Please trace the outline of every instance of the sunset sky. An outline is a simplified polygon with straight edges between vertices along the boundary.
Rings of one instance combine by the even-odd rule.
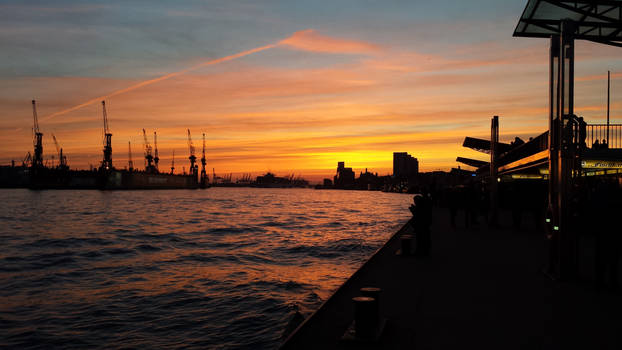
[[[50,134],[55,134],[72,168],[87,168],[102,161],[102,133],[101,98],[106,99],[113,143],[113,164],[120,169],[127,165],[127,142],[131,140],[134,163],[142,167],[142,127],[151,136],[157,130],[162,169],[169,169],[173,148],[177,170],[188,166],[187,127],[191,130],[195,147],[200,153],[202,132],[206,134],[208,166],[218,173],[261,173],[270,170],[280,175],[292,173],[314,180],[334,174],[338,160],[358,171],[366,168],[384,175],[391,172],[393,151],[407,152],[419,159],[421,171],[446,170],[457,165],[455,156],[484,157],[461,147],[464,136],[489,137],[490,117],[500,115],[501,141],[540,134],[547,126],[548,40],[511,37],[526,1],[507,0],[449,1],[318,1],[297,1],[3,1],[0,6],[0,165],[21,160],[32,147],[32,100],[36,98],[46,160],[56,153]],[[622,123],[622,49],[577,41],[575,112],[595,124],[605,120],[607,70],[612,70],[612,123]]]

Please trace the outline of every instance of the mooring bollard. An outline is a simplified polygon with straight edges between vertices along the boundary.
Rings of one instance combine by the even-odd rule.
[[[401,251],[403,256],[406,256],[411,255],[411,248],[412,242],[414,237],[411,235],[402,235],[401,238]]]
[[[374,309],[375,317],[374,315],[375,324],[376,326],[380,318],[380,294],[382,290],[380,288],[374,287],[364,287],[360,289],[361,294],[366,297],[370,297],[374,299]]]
[[[352,298],[355,305],[355,336],[360,339],[373,337],[374,333],[374,329],[376,324],[375,311],[376,304],[375,299],[370,297],[361,296]]]

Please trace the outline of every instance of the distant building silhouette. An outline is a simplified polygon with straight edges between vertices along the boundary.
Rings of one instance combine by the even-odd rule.
[[[308,187],[308,182],[302,178],[294,176],[293,174],[286,177],[279,177],[274,174],[270,172],[268,172],[261,176],[257,176],[255,181],[254,186],[259,187],[281,188],[286,187]]]
[[[400,179],[407,179],[412,176],[417,175],[419,171],[418,170],[419,164],[417,159],[405,152],[393,152],[393,177]]]
[[[356,189],[378,190],[383,188],[384,183],[384,179],[378,176],[378,173],[374,173],[368,172],[368,170],[366,167],[365,172],[361,172],[358,179],[356,179]]]
[[[337,173],[334,178],[334,186],[337,188],[342,188],[346,187],[353,186],[355,181],[355,174],[352,168],[346,168],[344,162],[338,162]]]

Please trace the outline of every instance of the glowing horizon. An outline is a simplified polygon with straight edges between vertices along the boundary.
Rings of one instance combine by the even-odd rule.
[[[460,147],[464,136],[488,137],[490,118],[499,114],[502,140],[534,136],[547,129],[547,41],[511,38],[511,31],[524,4],[500,3],[492,16],[432,5],[420,16],[417,3],[390,8],[370,4],[322,16],[306,17],[321,7],[274,7],[222,5],[216,12],[185,3],[186,10],[157,5],[146,15],[141,8],[113,2],[104,6],[76,6],[43,8],[20,4],[6,6],[1,42],[12,59],[3,61],[0,100],[0,164],[19,162],[32,147],[30,99],[36,96],[44,140],[44,156],[49,162],[56,151],[49,135],[54,132],[72,168],[87,168],[101,161],[101,99],[106,99],[113,143],[113,164],[122,169],[127,163],[127,142],[131,141],[135,165],[142,165],[142,129],[158,132],[161,168],[168,169],[174,149],[177,170],[187,164],[186,128],[192,131],[195,146],[200,153],[202,133],[206,133],[208,168],[222,174],[258,174],[271,171],[281,175],[295,173],[315,180],[333,175],[338,161],[344,161],[356,171],[391,173],[393,152],[407,152],[420,160],[421,171],[444,170],[457,166],[456,155],[484,159],[482,155]],[[601,122],[605,114],[606,70],[612,70],[611,123],[619,122],[622,106],[619,98],[622,64],[618,49],[578,41],[576,72],[576,110],[591,123]],[[113,24],[82,23],[81,16],[103,16]],[[120,14],[145,19],[134,24],[118,20]],[[293,15],[297,20],[289,23],[270,13]],[[247,26],[234,25],[239,18],[252,18]],[[149,25],[155,17],[168,24],[160,27]],[[27,19],[33,14],[45,17],[35,24]],[[223,17],[235,22],[218,22]]]

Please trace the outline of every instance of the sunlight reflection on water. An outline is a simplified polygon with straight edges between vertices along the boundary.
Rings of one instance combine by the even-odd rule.
[[[125,192],[0,190],[5,201],[0,217],[3,228],[0,232],[0,296],[0,347],[120,348],[124,347],[169,348],[275,348],[283,330],[294,311],[311,312],[371,254],[408,219],[412,196],[377,192],[293,189],[211,188],[207,190],[183,191],[131,191]]]

